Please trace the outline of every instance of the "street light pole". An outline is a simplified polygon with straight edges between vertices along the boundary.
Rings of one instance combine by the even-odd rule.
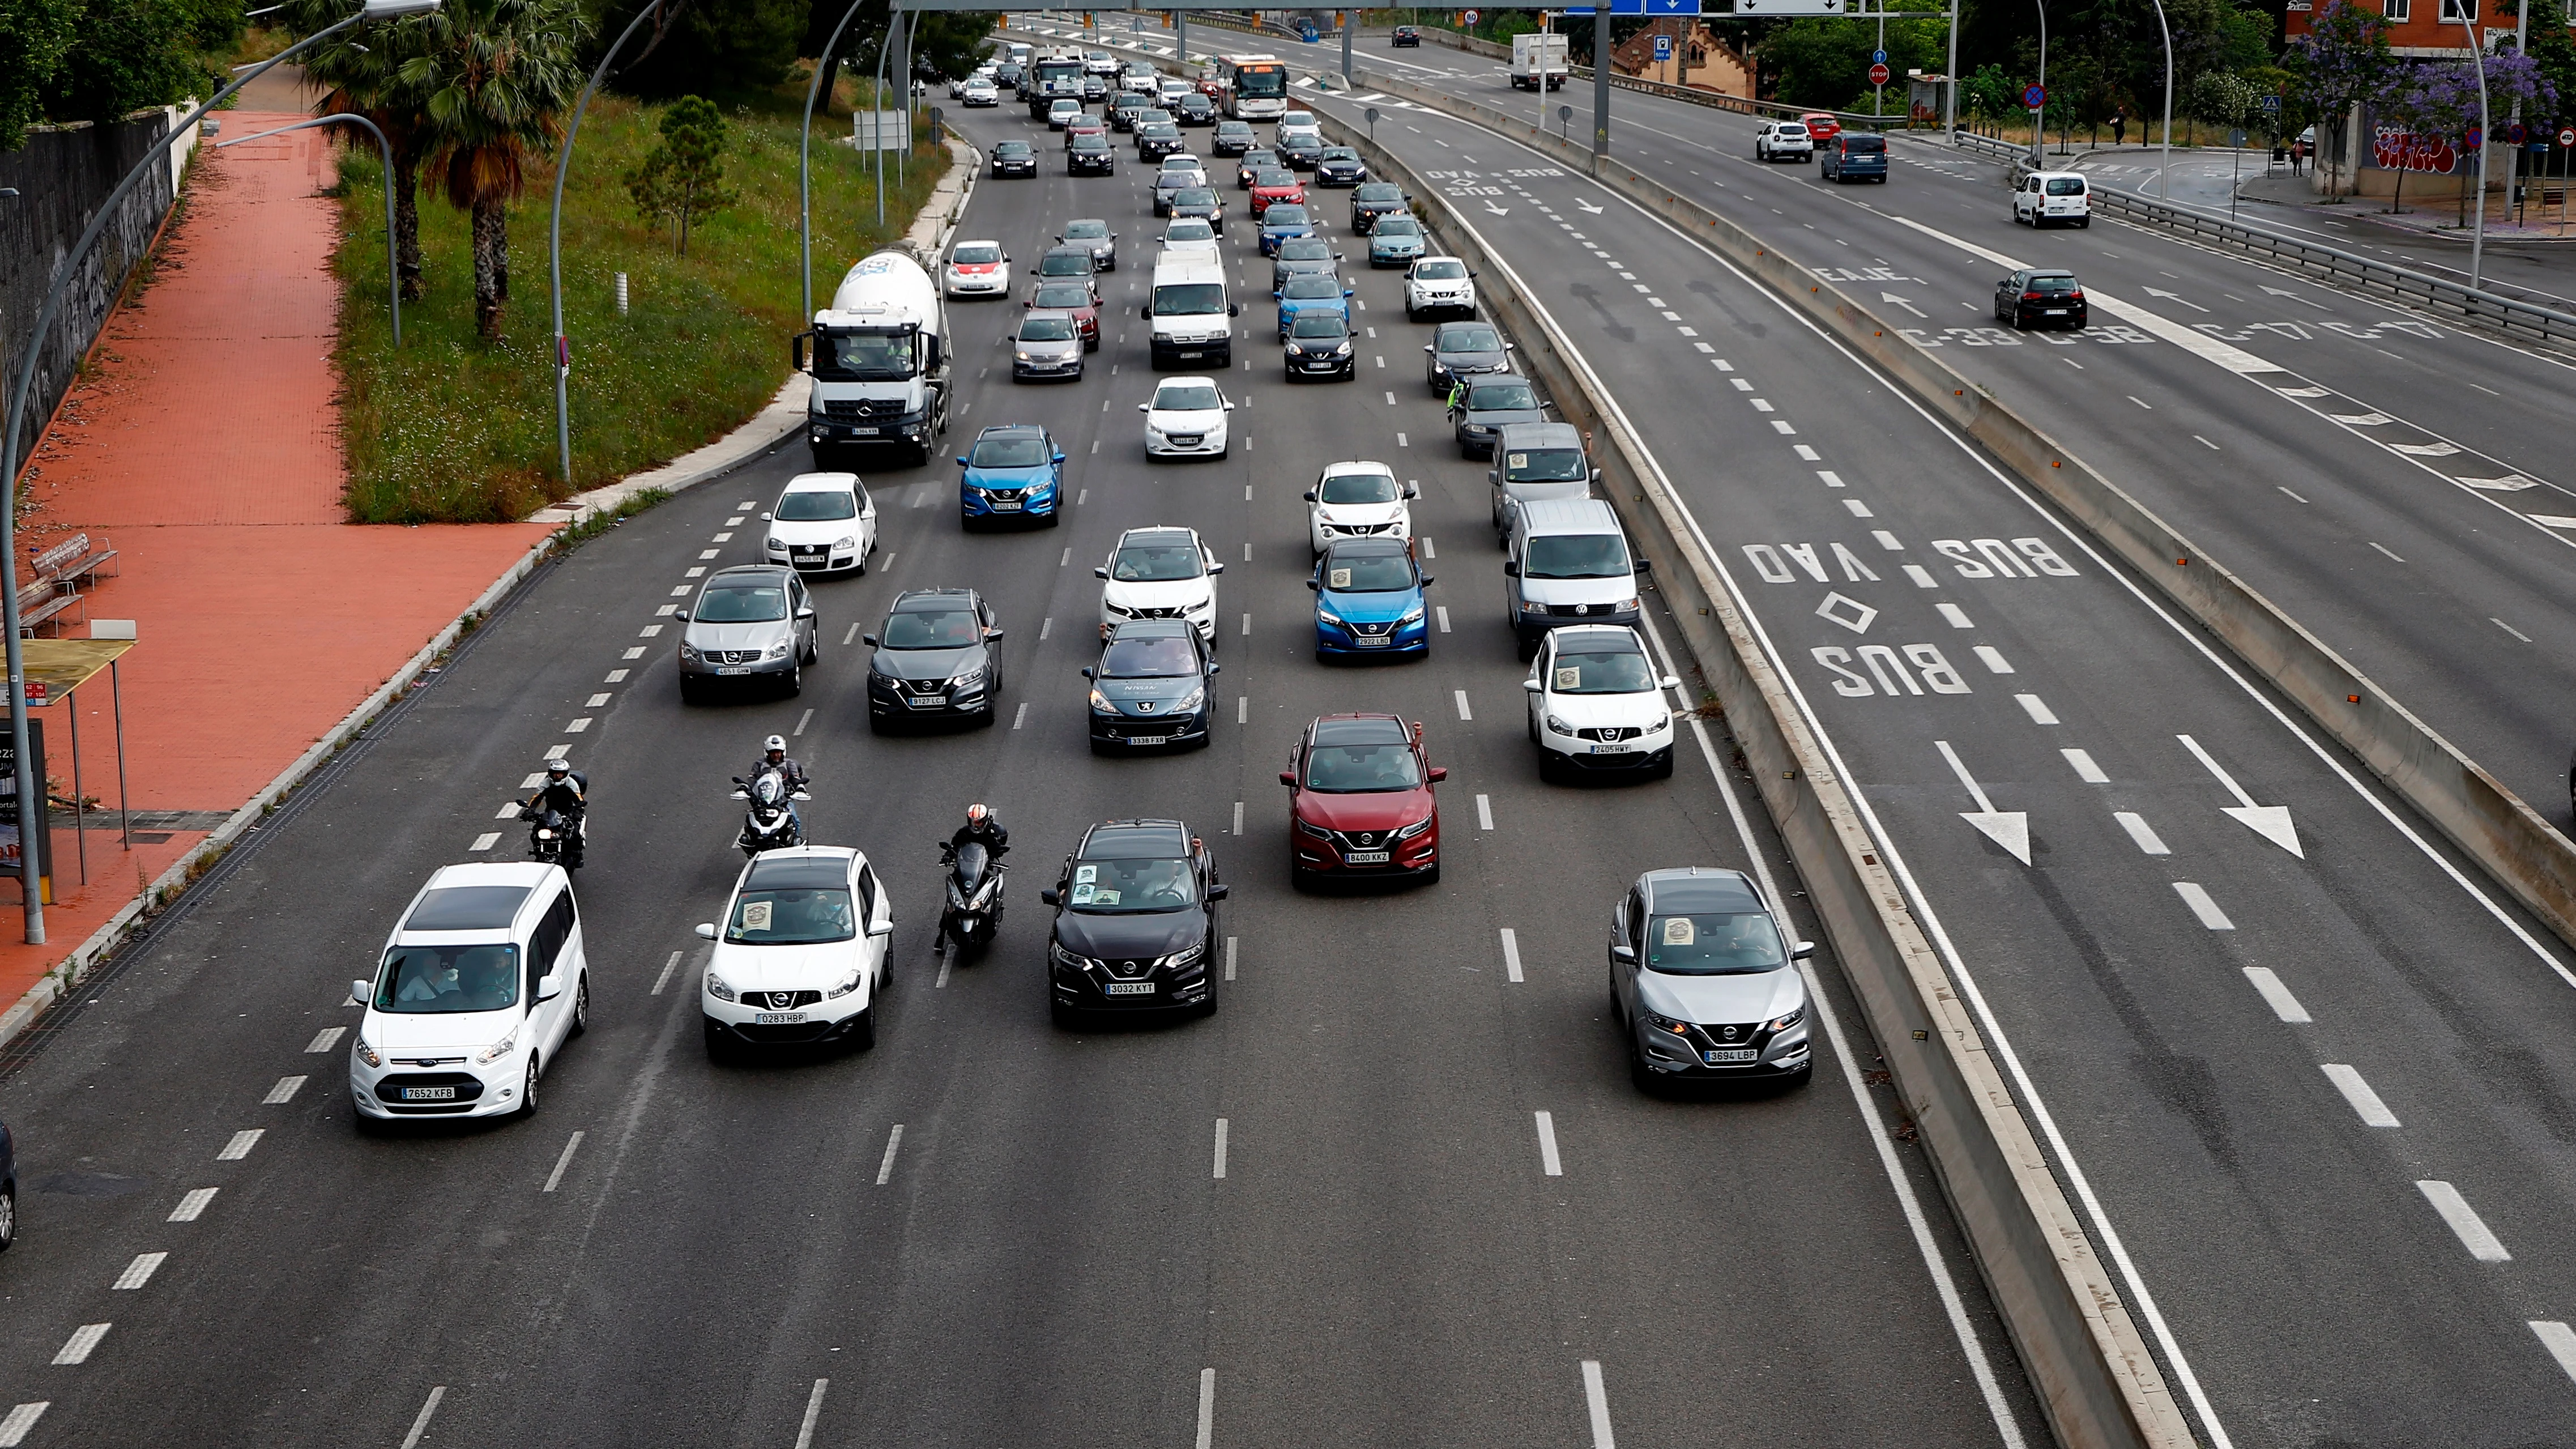
[[[44,844],[37,837],[43,813],[36,792],[43,782],[33,780],[21,655],[21,617],[14,571],[15,497],[22,423],[29,402],[42,345],[60,311],[65,281],[87,256],[125,198],[183,134],[261,74],[291,56],[360,21],[396,19],[437,10],[442,0],[364,0],[357,11],[301,40],[247,70],[171,128],[135,164],[99,206],[78,241],[55,266],[10,396],[4,437],[0,442],[0,539],[0,633],[5,633],[6,682],[19,846],[19,865],[27,944],[46,943],[37,870]]]
[[[654,0],[634,17],[601,59],[580,96],[557,160],[553,185],[549,237],[550,284],[555,352],[555,396],[558,418],[559,468],[567,487],[573,480],[569,435],[568,390],[569,348],[564,325],[561,273],[560,224],[566,174],[586,108],[622,48],[647,19],[659,15],[665,0]]]
[[[339,113],[307,120],[256,134],[218,142],[217,149],[312,127],[344,122],[362,126],[378,140],[384,168],[384,187],[391,310],[392,344],[397,350],[402,345],[399,302],[399,259],[395,251],[397,239],[394,204],[393,166],[388,138],[371,119],[352,113]]]
[[[885,201],[883,196],[885,140],[883,133],[884,120],[883,97],[886,61],[894,27],[893,17],[890,12],[886,35],[880,37],[872,101],[871,142],[874,152],[874,184],[877,226],[881,232],[886,220]],[[1038,56],[1032,51],[1031,66],[1035,66]]]
[[[2462,24],[2468,41],[2479,85],[2480,111],[2475,203],[2473,221],[2471,264],[2469,286],[2475,291],[2482,286],[2482,253],[2488,154],[2492,140],[2488,88],[2483,63],[2483,51],[2472,18],[2474,12],[2464,10]]]
[[[800,140],[799,169],[801,297],[800,325],[810,325],[814,313],[811,277],[809,164],[811,118],[818,94],[835,69],[834,50],[843,31],[865,0],[852,0],[827,39],[805,102]]]
[[[2034,0],[2038,13],[2039,55],[2037,84],[2042,88],[2043,105],[2032,109],[2034,132],[2032,163],[2033,169],[2042,169],[2044,162],[2044,104],[2046,85],[2046,43],[2045,0]]]
[[[1955,148],[1957,129],[1957,91],[1959,0],[1951,0],[1949,8],[1949,34],[1944,86],[1944,121],[1945,143]]]
[[[2158,175],[2158,194],[2160,202],[2169,200],[2167,183],[2170,170],[2171,131],[2174,85],[2174,61],[2169,29],[2160,0],[2154,0],[2165,52],[2166,72],[2163,114],[2162,158]]]
[[[1611,12],[1607,6],[1595,6],[1592,47],[1594,65],[1593,110],[1593,153],[1597,164],[1609,155],[1609,104],[1611,92]]]

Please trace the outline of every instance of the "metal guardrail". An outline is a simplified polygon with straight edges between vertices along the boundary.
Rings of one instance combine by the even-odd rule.
[[[2576,342],[2576,316],[2326,245],[2173,203],[2099,187],[2092,192],[2094,206],[2124,219],[2171,231],[2211,245],[2256,256],[2288,269],[2300,271],[2344,290],[2391,299],[2475,322],[2515,337],[2556,342]],[[2016,166],[2028,164],[2028,148],[1962,131],[1955,134],[1958,149]]]
[[[1610,78],[1614,88],[1734,113],[1792,119],[1812,114],[1828,114],[1847,127],[1882,131],[1892,127],[1907,128],[1907,118],[1840,111],[1741,97],[1704,89],[1615,74]],[[1493,58],[1509,58],[1510,48],[1428,24],[1421,26],[1421,33],[1442,46]],[[1572,66],[1567,72],[1572,81],[1590,82],[1594,73],[1590,66]]]

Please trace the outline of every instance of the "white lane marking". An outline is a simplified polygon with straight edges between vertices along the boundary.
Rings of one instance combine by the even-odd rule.
[[[1435,606],[1435,610],[1439,631],[1445,634],[1452,632],[1449,612],[1445,605]]]
[[[2173,888],[2206,928],[2214,931],[2234,929],[2232,922],[2220,908],[2205,888],[2193,882],[2173,882]]]
[[[1541,1110],[1534,1113],[1535,1123],[1540,1146],[1544,1174],[1552,1177],[1563,1176],[1562,1166],[1550,1111]]]
[[[1247,612],[1242,615],[1240,634],[1247,637],[1252,633],[1252,615]]]
[[[247,1157],[264,1134],[265,1129],[253,1128],[235,1132],[216,1156],[217,1161],[238,1161]]]
[[[1932,575],[1922,565],[1908,564],[1902,566],[1904,572],[1919,588],[1930,589],[1937,589],[1939,585]]]
[[[1213,1178],[1222,1180],[1227,1176],[1229,1136],[1229,1120],[1221,1117],[1215,1119],[1213,1157]]]
[[[2141,815],[2134,812],[2120,811],[2114,813],[2114,817],[2142,852],[2151,855],[2170,855],[2170,850]]]
[[[1232,833],[1240,837],[1244,832],[1244,806],[1242,801],[1234,802],[1233,829]]]
[[[52,1363],[59,1366],[83,1364],[112,1327],[112,1323],[93,1323],[77,1328],[53,1358]]]
[[[17,1449],[50,1405],[50,1401],[34,1401],[16,1404],[5,1416],[0,1416],[0,1449]],[[2564,1325],[2557,1325],[2563,1331]]]
[[[692,586],[685,584],[673,587],[670,597],[686,597],[691,591]]]
[[[2500,619],[2491,616],[2490,622],[2494,623],[2501,629],[2522,642],[2528,643],[2532,641],[2531,637],[2520,632]]]
[[[1517,983],[1525,981],[1517,944],[1516,933],[1513,928],[1500,928],[1499,934],[1508,980]]]
[[[2384,546],[2374,541],[2367,541],[2369,546],[2394,561],[2402,564],[2407,561]]]
[[[1244,545],[1244,562],[1249,563],[1252,559],[1252,545],[1248,540]]]
[[[953,957],[943,954],[940,958],[940,970],[934,982],[934,989],[943,989],[948,983]]]
[[[676,950],[671,953],[665,965],[648,994],[659,995],[664,990],[680,963],[683,953]]]
[[[1862,518],[1875,517],[1874,513],[1868,504],[1858,498],[1844,498],[1843,503],[1852,516]]]
[[[348,1028],[335,1026],[319,1030],[305,1049],[308,1054],[316,1054],[330,1051]]]
[[[1795,435],[1797,431],[1792,424],[1784,420],[1774,419],[1771,424],[1777,433],[1784,435]]]
[[[596,708],[606,706],[614,696],[610,693],[603,692],[591,695],[585,707]]]
[[[706,549],[698,556],[700,560],[713,560],[720,556],[722,550],[712,549]]]
[[[2009,675],[2017,672],[1996,647],[1979,645],[1971,651],[1993,673],[1999,675]],[[1954,626],[1969,627],[1962,618],[1953,620]]]
[[[1069,546],[1062,551],[1059,563],[1059,567],[1063,567],[1069,564],[1070,550]]]
[[[1052,624],[1052,616],[1042,619],[1040,638],[1042,643],[1050,636]]]
[[[1954,603],[1944,602],[1936,604],[1936,610],[1946,622],[1956,629],[1971,629],[1975,627],[1962,608]]]
[[[664,604],[656,608],[653,615],[658,618],[666,618],[675,615],[679,606],[671,604]],[[653,626],[658,630],[658,626]]]
[[[138,1290],[145,1286],[169,1255],[165,1250],[139,1254],[131,1261],[111,1285],[112,1290]]]
[[[791,732],[792,735],[799,736],[803,734],[813,718],[815,710],[809,707],[804,711],[795,727]]]
[[[282,1076],[262,1099],[263,1105],[282,1105],[290,1102],[309,1078],[304,1075]]]
[[[901,1122],[892,1125],[874,1185],[883,1186],[888,1184],[894,1167],[905,1128]]]
[[[2415,1184],[2474,1258],[2482,1262],[2511,1262],[2511,1255],[2450,1182],[2439,1180],[2420,1180]]]
[[[1903,551],[1905,546],[1887,529],[1872,530],[1872,537],[1887,551]]]
[[[1237,938],[1229,936],[1226,940],[1226,951],[1225,980],[1232,981],[1236,979],[1237,969]]]
[[[2261,967],[2246,967],[2243,973],[2281,1021],[2293,1024],[2309,1024],[2313,1018],[2272,970]]]
[[[844,646],[851,644],[857,637],[860,626],[855,620],[849,627],[842,642]]]
[[[1409,440],[1407,435],[1404,431],[1400,431],[1396,434],[1398,447],[1409,447]]]
[[[801,1423],[794,1449],[810,1449],[830,1380],[826,1378],[817,1378],[813,1384]]]
[[[558,1186],[586,1133],[579,1129],[570,1134],[566,1145],[541,1189],[541,1193],[555,1193]]]
[[[1195,1449],[1211,1449],[1213,1432],[1213,1415],[1215,1396],[1216,1371],[1212,1366],[1201,1370]]]
[[[2321,1063],[2321,1069],[2367,1127],[2397,1128],[2402,1124],[2355,1068],[2347,1064]]]
[[[1453,691],[1456,710],[1461,721],[1473,721],[1472,710],[1466,692],[1462,689]]]
[[[2061,755],[2082,781],[2093,784],[2109,784],[2109,777],[2094,761],[2087,750],[2069,748],[2060,750]]]
[[[1029,707],[1028,702],[1022,700],[1017,707],[1012,728],[1016,731],[1024,726]]]
[[[1394,393],[1390,390],[1384,392],[1385,401],[1388,406],[1396,406],[1396,399]]]
[[[2014,698],[2036,725],[2056,725],[2060,722],[2043,700],[2035,694],[2019,694]]]
[[[626,649],[621,657],[628,660],[640,658],[647,651],[641,646],[636,646]],[[612,671],[612,683],[615,677],[624,675],[625,671]]]
[[[1583,1360],[1581,1366],[1592,1438],[1592,1449],[1615,1449],[1601,1367],[1597,1360]]]
[[[493,819],[512,819],[516,818],[522,806],[515,800],[503,802]],[[532,784],[522,788],[535,788]]]
[[[500,838],[500,832],[487,832],[478,835],[469,847],[469,852],[483,852],[491,850]]]
[[[2539,1338],[2547,1351],[2571,1380],[2576,1380],[2576,1331],[2563,1321],[2529,1320],[2528,1325]],[[7,1422],[0,1420],[0,1446],[16,1442],[6,1437]],[[40,1412],[45,1405],[37,1404],[30,1406]]]
[[[196,1222],[218,1193],[220,1189],[209,1187],[189,1190],[165,1220],[171,1222]]]
[[[704,575],[707,569],[702,565],[694,565],[684,571],[684,579],[695,579]]]
[[[435,1413],[443,1399],[446,1386],[440,1385],[432,1388],[402,1443],[401,1449],[417,1449]]]
[[[644,626],[639,632],[638,638],[655,638],[662,632],[663,626],[657,623]]]
[[[1477,794],[1476,801],[1480,829],[1491,830],[1495,828],[1492,815],[1489,796],[1485,794]]]
[[[1248,696],[1238,696],[1238,706],[1237,721],[1239,725],[1248,723]]]

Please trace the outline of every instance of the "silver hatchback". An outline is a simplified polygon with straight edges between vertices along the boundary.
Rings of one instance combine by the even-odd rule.
[[[682,700],[697,703],[722,684],[763,682],[783,685],[790,696],[801,691],[801,668],[816,661],[816,611],[804,582],[792,569],[768,564],[724,568],[707,578],[691,606],[675,614],[684,630],[677,650]]]

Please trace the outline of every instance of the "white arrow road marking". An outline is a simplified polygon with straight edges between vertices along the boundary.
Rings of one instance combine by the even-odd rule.
[[[2026,812],[1997,812],[1982,787],[1975,780],[1948,741],[1936,741],[1936,746],[1978,807],[1977,812],[1962,812],[1960,816],[2027,866],[2031,864]]]
[[[2223,813],[2239,821],[2299,858],[2305,858],[2288,809],[2284,806],[2259,806],[2197,741],[2188,735],[2177,735],[2178,739],[2239,803],[2234,807],[2223,807]]]
[[[2265,285],[2261,288],[2265,293],[2289,299],[2322,311],[2331,311],[2332,309],[2290,290]]]
[[[1891,292],[1882,291],[1881,300],[1901,307],[1919,318],[1928,318],[1928,314],[1923,313],[1904,298]]]
[[[2201,306],[2173,292],[2151,287],[2142,289],[2149,295],[2178,302],[2193,309],[2207,313],[2211,310]]]
[[[1589,214],[1603,214],[1604,208],[1593,204],[1578,197],[1575,203],[1581,210]]]
[[[1491,215],[1502,216],[1507,214],[1508,209],[1497,205],[1488,200],[1485,204],[1485,208]]]

